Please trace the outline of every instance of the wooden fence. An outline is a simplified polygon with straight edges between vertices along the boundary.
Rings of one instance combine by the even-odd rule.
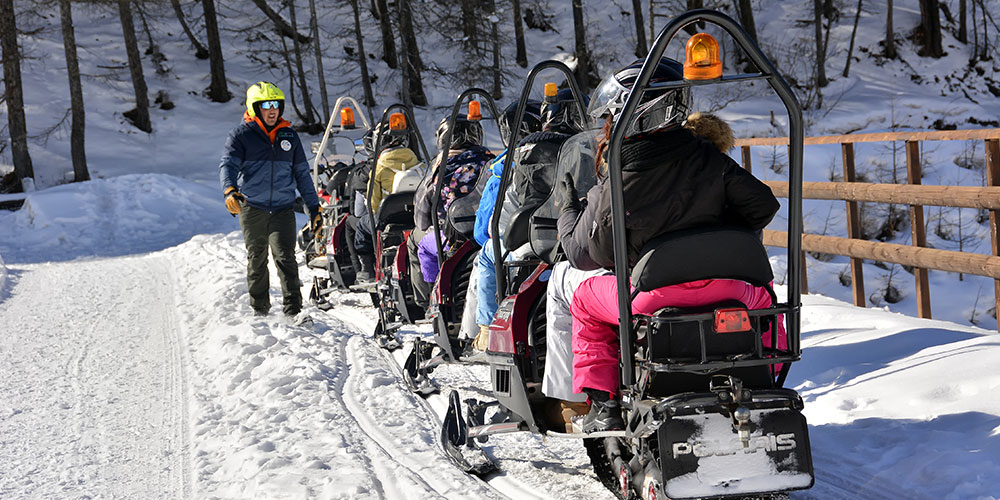
[[[848,238],[803,234],[802,243],[803,252],[808,251],[847,256],[851,258],[851,279],[855,306],[865,306],[865,297],[862,264],[863,259],[889,262],[912,267],[914,272],[919,317],[931,318],[930,294],[927,270],[932,269],[993,277],[995,301],[1000,312],[1000,265],[998,231],[1000,211],[1000,129],[989,129],[922,132],[904,132],[808,137],[803,141],[805,146],[839,144],[842,151],[843,182],[807,182],[803,184],[803,199],[842,200],[846,202]],[[959,140],[982,140],[985,148],[986,187],[921,185],[920,142],[925,141],[954,141]],[[926,248],[923,205],[981,209],[989,210],[992,256],[972,253]],[[908,184],[872,184],[856,182],[854,144],[860,143],[904,141]],[[858,202],[873,202],[909,205],[912,239],[912,245],[891,244],[860,239],[861,233]],[[744,169],[752,170],[751,146],[788,146],[788,137],[739,139],[736,144],[741,148]],[[787,232],[766,230],[763,240],[767,246],[787,247]],[[766,181],[777,197],[788,197],[788,182]],[[803,291],[808,290],[803,272]]]

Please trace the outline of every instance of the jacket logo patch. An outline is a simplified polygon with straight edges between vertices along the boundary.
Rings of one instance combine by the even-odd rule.
[[[280,146],[283,151],[290,151],[290,150],[292,146],[290,141],[286,140],[282,140],[280,143]]]

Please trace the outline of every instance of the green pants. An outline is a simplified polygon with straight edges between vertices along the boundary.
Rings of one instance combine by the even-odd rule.
[[[273,213],[245,205],[239,215],[239,219],[248,255],[247,278],[251,306],[256,311],[268,311],[270,307],[268,261],[268,247],[275,262],[282,289],[284,314],[292,315],[299,313],[302,305],[298,268],[295,255],[295,215],[292,208]]]

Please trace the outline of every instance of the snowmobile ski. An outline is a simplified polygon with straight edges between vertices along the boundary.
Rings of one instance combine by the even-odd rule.
[[[475,440],[470,440],[465,420],[461,417],[461,404],[458,392],[453,389],[449,395],[449,406],[442,424],[442,432],[441,437],[443,449],[450,460],[462,471],[473,475],[480,476],[496,471],[498,467],[494,460],[475,444]]]

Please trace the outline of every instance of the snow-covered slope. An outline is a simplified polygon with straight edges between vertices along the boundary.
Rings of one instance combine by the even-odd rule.
[[[307,308],[316,320],[313,328],[295,326],[279,315],[251,318],[244,275],[245,253],[239,233],[216,224],[205,212],[206,234],[191,236],[189,227],[173,226],[148,242],[133,239],[122,252],[107,255],[102,239],[79,240],[73,255],[109,256],[71,261],[30,257],[52,251],[45,240],[65,230],[57,224],[32,228],[38,238],[26,238],[27,227],[0,234],[0,247],[19,249],[6,263],[16,277],[0,297],[0,322],[5,328],[0,354],[6,361],[0,371],[0,483],[0,497],[295,498],[612,498],[596,480],[580,442],[515,435],[493,437],[484,448],[499,461],[503,473],[481,481],[457,472],[440,452],[435,416],[405,388],[397,368],[369,338],[376,316],[365,295],[335,295],[329,313]],[[1000,468],[992,458],[1000,453],[1000,376],[992,369],[999,342],[995,333],[945,322],[921,320],[874,308],[862,309],[822,296],[806,296],[803,309],[804,359],[793,367],[788,382],[805,398],[817,475],[815,488],[792,496],[797,499],[1000,499]],[[486,368],[445,366],[433,372],[436,380],[470,397],[489,398]],[[196,199],[202,188],[168,176],[140,175],[133,180],[155,191],[176,190],[179,198]],[[60,210],[64,199],[86,198],[101,182],[64,186],[64,196],[35,198],[33,207],[44,214]],[[80,222],[98,232],[94,219],[127,226],[128,214],[97,204],[93,219]],[[281,296],[272,275],[272,300],[277,304]],[[427,335],[427,330],[407,329],[403,335]],[[143,253],[182,240],[178,246]]]

